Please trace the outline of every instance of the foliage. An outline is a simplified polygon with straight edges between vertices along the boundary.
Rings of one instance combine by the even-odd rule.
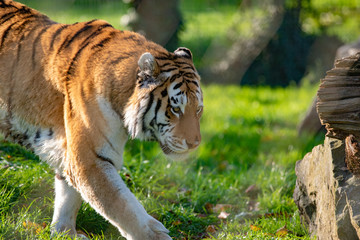
[[[315,89],[310,87],[295,88],[293,87],[272,89],[267,87],[252,88],[231,86],[226,87],[214,86],[204,86],[205,109],[202,121],[202,143],[197,152],[184,162],[174,162],[166,160],[156,143],[135,141],[129,141],[126,147],[124,168],[119,172],[124,180],[150,214],[163,222],[175,239],[236,239],[243,237],[250,239],[269,239],[284,225],[289,230],[284,239],[309,239],[308,234],[301,224],[292,196],[295,182],[294,163],[315,145],[323,138],[297,137],[296,125],[299,118],[310,102]],[[40,162],[36,156],[13,144],[2,142],[0,146],[0,192],[0,239],[46,239],[50,237],[50,227],[53,204],[53,171],[44,163]],[[86,204],[82,205],[77,221],[78,227],[94,239],[118,239],[118,231]],[[247,190],[250,186],[256,186],[253,196]],[[252,225],[262,230],[253,231]]]
[[[302,11],[300,16],[302,29],[308,34],[323,35],[321,34],[334,35],[341,39],[344,42],[349,42],[358,40],[360,33],[360,29],[357,23],[360,21],[360,16],[357,14],[360,8],[358,1],[336,0],[323,0],[319,1],[309,0],[301,0]],[[288,0],[287,4],[294,6],[294,0]]]

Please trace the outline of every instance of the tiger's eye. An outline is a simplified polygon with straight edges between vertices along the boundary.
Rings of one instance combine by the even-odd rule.
[[[180,107],[172,107],[172,111],[177,114],[181,113],[181,111]]]

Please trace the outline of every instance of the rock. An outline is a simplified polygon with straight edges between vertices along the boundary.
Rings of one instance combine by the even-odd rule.
[[[297,179],[294,194],[294,199],[299,209],[303,221],[308,225],[311,235],[316,237],[320,240],[336,239],[347,240],[359,239],[360,235],[360,179],[354,175],[347,169],[345,161],[345,141],[328,137],[326,137],[323,145],[317,146],[301,160],[296,163],[296,171]]]

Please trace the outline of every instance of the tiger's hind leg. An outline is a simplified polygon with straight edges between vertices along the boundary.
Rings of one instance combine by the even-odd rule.
[[[80,194],[71,186],[67,184],[66,180],[59,174],[56,174],[55,181],[55,201],[54,212],[52,222],[52,233],[59,232],[65,232],[70,235],[77,235],[76,228],[76,217],[82,203],[82,199]]]

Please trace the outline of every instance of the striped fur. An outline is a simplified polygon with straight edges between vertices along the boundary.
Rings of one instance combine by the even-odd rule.
[[[129,239],[171,239],[163,225],[149,215],[128,189],[116,172],[122,166],[122,154],[128,135],[134,138],[158,141],[164,153],[170,157],[181,158],[198,146],[201,140],[199,123],[203,107],[203,102],[199,76],[193,64],[191,51],[182,47],[172,53],[134,32],[116,30],[108,22],[97,20],[67,25],[54,22],[46,16],[22,4],[8,0],[0,0],[0,129],[7,139],[17,142],[31,149],[56,169],[56,194],[53,227],[54,232],[67,230],[69,234],[76,235],[75,224],[76,213],[80,206],[82,198],[119,229],[122,235]]]

